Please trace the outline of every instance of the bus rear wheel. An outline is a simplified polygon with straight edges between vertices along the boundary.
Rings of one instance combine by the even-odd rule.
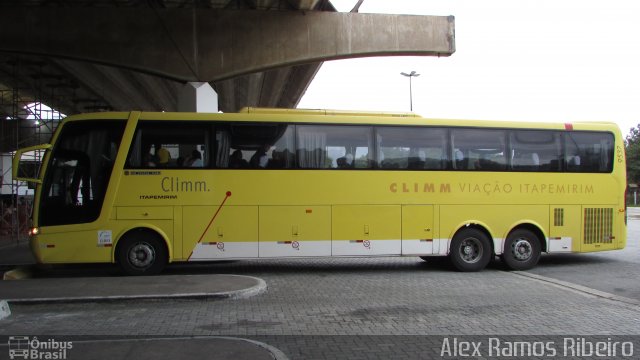
[[[167,252],[163,242],[158,237],[156,234],[140,229],[142,230],[135,230],[125,235],[118,245],[117,252],[117,257],[118,263],[123,272],[129,275],[152,275],[160,273],[167,263]]]
[[[507,238],[505,244],[504,252],[502,255],[502,259],[509,269],[514,270],[527,270],[532,268],[538,263],[541,253],[541,249],[540,242],[537,236],[529,230],[521,229],[512,232]]]
[[[450,257],[453,264],[459,271],[468,272],[480,271],[486,267],[492,258],[492,254],[490,241],[487,235],[478,229],[470,228],[459,231],[454,237],[451,244]]]

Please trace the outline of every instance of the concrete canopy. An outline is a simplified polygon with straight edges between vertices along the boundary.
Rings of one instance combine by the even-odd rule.
[[[106,109],[121,110],[139,109],[172,111],[176,109],[178,89],[187,81],[209,81],[219,95],[221,111],[235,111],[244,106],[295,107],[323,61],[355,57],[391,55],[420,55],[449,56],[455,51],[453,17],[339,13],[325,0],[212,0],[207,2],[193,1],[93,1],[79,7],[81,1],[52,1],[13,2],[0,10],[0,83],[16,87],[7,59],[17,56],[28,61],[32,69],[65,84],[57,92],[73,94],[64,98],[49,95],[48,103],[67,113]],[[37,82],[31,74],[20,81]]]

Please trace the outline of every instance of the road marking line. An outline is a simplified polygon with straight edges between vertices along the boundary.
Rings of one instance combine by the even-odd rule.
[[[640,306],[640,300],[630,298],[613,294],[573,283],[552,278],[536,274],[519,271],[511,271],[510,273],[515,275],[533,279],[544,282],[550,283],[562,287],[568,288],[578,292],[588,294],[594,296],[637,306]]]

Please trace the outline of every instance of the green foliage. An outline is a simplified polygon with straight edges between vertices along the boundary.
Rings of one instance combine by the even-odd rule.
[[[640,183],[640,124],[636,127],[631,129],[630,133],[627,136],[625,142],[625,146],[627,166],[627,179],[628,183]]]

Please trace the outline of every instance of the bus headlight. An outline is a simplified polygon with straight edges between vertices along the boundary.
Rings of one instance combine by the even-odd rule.
[[[34,227],[29,229],[29,236],[34,236],[39,234],[39,229],[36,227]]]

